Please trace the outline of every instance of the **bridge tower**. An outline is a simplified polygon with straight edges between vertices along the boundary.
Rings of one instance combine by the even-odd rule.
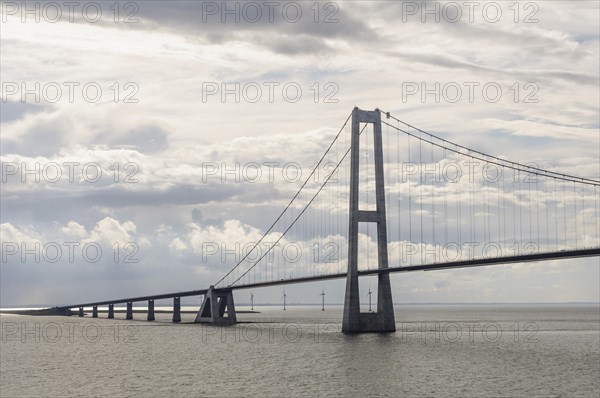
[[[388,269],[387,237],[385,201],[383,152],[382,144],[381,114],[379,110],[371,111],[366,111],[354,108],[352,115],[350,174],[348,265],[345,299],[342,332],[347,333],[378,332],[395,332],[395,321],[389,273],[378,273],[378,288],[377,311],[370,313],[361,313],[358,277],[358,227],[361,222],[377,223],[378,269]],[[360,140],[360,123],[373,123],[376,202],[376,210],[360,210],[359,200]]]

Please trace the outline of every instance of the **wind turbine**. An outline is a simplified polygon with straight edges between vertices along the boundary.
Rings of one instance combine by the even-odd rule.
[[[250,293],[251,303],[251,310],[253,310],[253,298],[254,296],[252,292]]]
[[[369,286],[369,293],[368,291],[369,301],[369,312],[372,312],[371,305],[371,298],[372,292]]]
[[[282,295],[283,301],[283,310],[286,310],[286,298],[287,296],[284,289],[283,291],[283,297]]]
[[[324,311],[324,298],[325,296],[324,289],[323,289],[321,294],[319,295],[322,296],[322,311]]]

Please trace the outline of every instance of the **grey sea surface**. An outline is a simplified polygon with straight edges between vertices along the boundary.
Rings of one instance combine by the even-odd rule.
[[[194,314],[182,314],[182,324],[170,323],[170,314],[158,313],[154,322],[145,321],[145,313],[134,313],[134,321],[126,321],[122,312],[107,320],[105,312],[95,319],[87,312],[85,317],[44,317],[0,315],[2,338],[0,349],[0,397],[202,397],[206,396],[293,397],[513,397],[598,397],[600,393],[600,306],[596,304],[471,304],[467,305],[399,305],[395,307],[397,333],[384,335],[375,334],[345,335],[341,333],[342,306],[327,306],[324,312],[319,306],[288,306],[284,312],[280,306],[255,306],[256,313],[238,314],[239,325],[229,327],[217,327],[192,323]]]

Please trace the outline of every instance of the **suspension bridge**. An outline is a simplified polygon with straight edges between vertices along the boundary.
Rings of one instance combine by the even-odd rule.
[[[126,304],[126,319],[133,319],[133,302],[147,302],[147,320],[155,320],[154,300],[173,299],[173,322],[181,322],[181,297],[204,296],[194,322],[229,325],[237,323],[233,292],[237,290],[341,278],[347,278],[342,330],[349,333],[368,332],[395,332],[395,320],[389,273],[423,271],[596,256],[600,256],[600,181],[548,170],[534,163],[522,164],[459,145],[411,125],[382,110],[367,111],[354,108],[308,177],[295,187],[295,193],[257,242],[214,284],[204,289],[76,304],[54,308],[55,313],[70,315],[73,308],[78,308],[78,316],[84,316],[84,307],[92,307],[92,317],[98,317],[98,306],[108,306],[108,318],[114,318],[114,304]],[[376,312],[361,312],[358,279],[363,276],[377,277]],[[280,249],[291,245],[300,253],[312,254],[299,256]]]

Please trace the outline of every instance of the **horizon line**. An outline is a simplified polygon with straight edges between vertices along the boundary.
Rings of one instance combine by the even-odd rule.
[[[566,301],[544,302],[535,302],[530,302],[420,302],[394,303],[394,306],[411,305],[509,305],[532,304],[542,305],[559,304],[595,304],[600,305],[600,301]],[[19,308],[51,308],[61,305],[55,305],[25,304],[23,305],[12,305],[0,306],[0,310],[4,309]],[[322,306],[322,303],[286,303],[286,306]],[[274,302],[268,303],[254,303],[254,306],[280,306],[284,303]],[[325,306],[343,306],[343,303],[325,303]],[[251,303],[239,303],[238,306],[251,306]],[[170,305],[158,305],[155,307],[170,307]],[[182,302],[182,306],[199,306],[200,305],[184,305]],[[369,304],[361,304],[361,306],[366,306]],[[372,303],[376,305],[376,301]]]

